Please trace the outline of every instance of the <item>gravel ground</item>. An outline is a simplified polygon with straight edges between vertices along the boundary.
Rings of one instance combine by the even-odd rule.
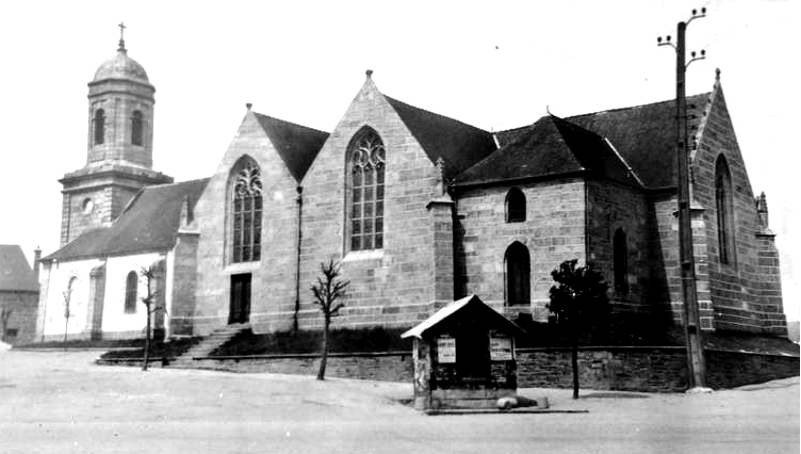
[[[532,398],[547,396],[554,410],[589,410],[578,414],[494,414],[426,416],[401,403],[411,397],[411,384],[364,381],[332,378],[320,383],[314,377],[272,374],[239,374],[211,371],[156,369],[143,372],[137,368],[93,365],[97,352],[32,352],[0,351],[0,453],[208,453],[283,452],[368,453],[413,452],[420,453],[468,453],[593,452],[604,453],[657,452],[674,453],[695,448],[706,453],[799,453],[799,382],[798,377],[706,394],[656,394],[582,390],[582,399],[571,400],[571,390],[547,389],[521,389],[520,394]]]

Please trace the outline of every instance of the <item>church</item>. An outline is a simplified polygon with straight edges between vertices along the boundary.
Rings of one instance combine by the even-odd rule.
[[[157,332],[165,337],[204,336],[234,324],[260,332],[320,329],[323,319],[308,290],[319,274],[319,263],[332,259],[341,263],[342,276],[350,282],[345,305],[332,327],[411,327],[451,301],[473,293],[508,319],[547,322],[551,270],[566,259],[592,262],[608,281],[613,313],[650,320],[657,315],[681,325],[683,310],[678,240],[674,100],[562,118],[549,114],[517,129],[489,132],[406,103],[380,92],[370,71],[337,125],[328,133],[256,112],[250,104],[230,145],[209,178],[175,183],[171,177],[152,169],[155,90],[142,66],[130,57],[122,38],[116,56],[100,65],[88,87],[86,164],[64,176],[60,248],[43,258],[36,340],[142,338],[146,321],[142,298],[151,295],[160,309],[154,317]],[[766,196],[753,193],[729,115],[718,72],[710,92],[687,97],[691,152],[692,225],[701,323],[704,330],[735,330],[777,336],[786,336],[775,235],[769,229]],[[152,282],[141,277],[144,269],[152,270]]]

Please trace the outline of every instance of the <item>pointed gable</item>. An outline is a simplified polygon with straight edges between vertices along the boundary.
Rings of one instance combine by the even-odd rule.
[[[208,179],[200,179],[180,183],[145,187],[134,197],[122,213],[110,227],[89,230],[44,259],[49,260],[56,259],[60,260],[130,254],[169,249],[175,245],[176,237],[185,200],[189,202],[189,208],[193,209],[206,186]]]
[[[328,137],[329,133],[310,128],[254,112],[255,117],[294,178],[299,182],[301,181]]]
[[[675,187],[676,173],[676,141],[675,100],[661,102],[570,117],[566,119],[608,139],[649,189],[658,189]],[[697,130],[702,120],[704,109],[711,93],[705,93],[687,97],[688,115],[688,131],[690,135]]]
[[[28,263],[22,250],[19,245],[0,245],[0,291],[39,291],[39,285],[36,279],[33,271]]]
[[[445,163],[445,178],[449,179],[453,177],[490,154],[496,149],[492,135],[488,132],[453,119],[418,108],[384,95],[386,99],[424,150],[433,164],[441,157]]]
[[[607,141],[601,136],[563,119],[551,115],[543,117],[531,126],[514,130],[510,133],[502,134],[498,141],[505,145],[490,156],[461,174],[457,179],[457,185],[479,184],[518,179],[556,176],[588,171],[626,184],[639,185],[637,180]]]

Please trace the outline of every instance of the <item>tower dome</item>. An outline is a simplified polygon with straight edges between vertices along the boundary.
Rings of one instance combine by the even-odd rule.
[[[108,79],[121,79],[149,83],[147,74],[143,66],[127,55],[127,51],[122,33],[125,27],[124,24],[120,24],[121,34],[117,51],[117,55],[101,64],[97,70],[92,83]]]
[[[143,66],[127,55],[127,51],[122,45],[118,50],[117,55],[101,64],[97,70],[93,79],[94,82],[106,79],[124,79],[138,81],[148,83],[149,81],[147,74]]]

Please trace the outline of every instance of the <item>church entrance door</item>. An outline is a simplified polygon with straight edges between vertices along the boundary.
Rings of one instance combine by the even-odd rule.
[[[241,323],[245,323],[249,321],[251,290],[251,273],[239,274],[231,275],[231,288],[230,301],[229,324]]]

